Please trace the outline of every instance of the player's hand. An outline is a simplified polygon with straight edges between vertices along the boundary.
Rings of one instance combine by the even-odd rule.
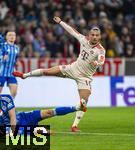
[[[58,17],[56,16],[55,15],[53,19],[56,23],[60,23],[61,21],[62,20]]]

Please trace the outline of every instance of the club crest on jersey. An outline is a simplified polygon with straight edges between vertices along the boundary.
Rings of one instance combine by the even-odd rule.
[[[6,106],[2,106],[2,109],[5,110],[6,110]]]
[[[4,115],[3,114],[3,112],[0,108],[0,116]]]

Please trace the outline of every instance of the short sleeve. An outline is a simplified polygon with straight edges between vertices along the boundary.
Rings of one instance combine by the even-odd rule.
[[[8,110],[10,110],[14,108],[15,106],[13,100],[9,102],[7,106]]]
[[[7,105],[7,109],[8,111],[15,107],[13,99],[10,95],[3,95],[5,102],[6,100]]]

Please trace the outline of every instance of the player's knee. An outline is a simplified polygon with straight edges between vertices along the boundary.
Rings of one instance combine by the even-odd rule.
[[[15,98],[17,94],[17,92],[12,92],[11,94],[13,98]]]
[[[41,70],[43,75],[49,75],[49,70],[47,69],[43,69]]]
[[[89,101],[82,98],[80,101],[83,113],[84,112],[88,111],[87,110],[87,102]]]
[[[86,96],[82,97],[81,96],[81,100],[85,101],[87,105],[88,100],[88,97],[84,97]]]

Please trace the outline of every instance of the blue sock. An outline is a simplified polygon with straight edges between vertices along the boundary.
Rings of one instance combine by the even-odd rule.
[[[77,111],[76,110],[76,108],[74,107],[59,107],[55,108],[54,112],[55,110],[55,115],[63,115]]]

